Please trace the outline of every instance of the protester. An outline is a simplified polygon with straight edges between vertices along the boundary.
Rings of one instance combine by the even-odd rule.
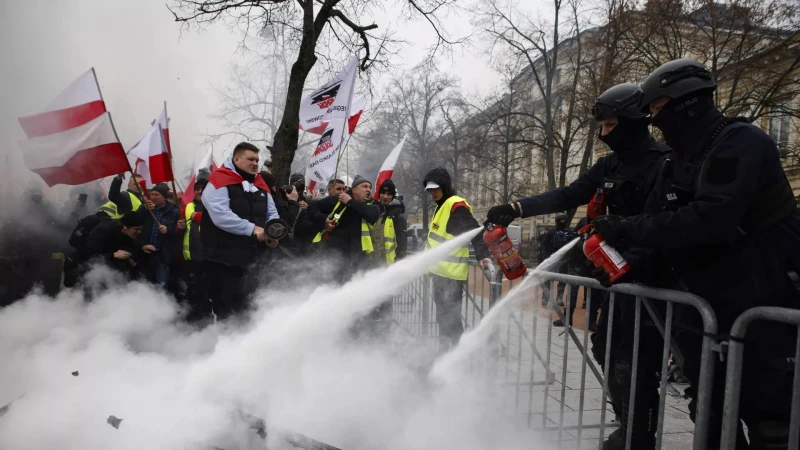
[[[328,183],[327,188],[327,196],[337,196],[346,191],[347,187],[344,181],[339,179],[333,179]]]
[[[206,318],[211,317],[211,305],[207,297],[206,277],[203,259],[203,249],[200,231],[200,226],[205,209],[202,202],[202,193],[208,182],[208,173],[197,176],[194,186],[194,200],[187,205],[184,212],[184,218],[186,225],[183,237],[183,258],[188,270],[188,300],[189,312],[186,318],[192,322]]]
[[[243,142],[234,147],[232,156],[224,162],[223,166],[212,172],[201,198],[205,211],[202,217],[200,230],[204,263],[208,285],[208,294],[212,304],[213,312],[219,320],[244,312],[248,307],[248,297],[256,288],[255,281],[257,277],[247,277],[250,268],[264,253],[266,246],[275,247],[279,244],[267,237],[264,228],[267,221],[279,218],[269,187],[258,173],[259,149],[251,143]]]
[[[121,186],[126,174],[122,173],[113,178],[108,193],[108,202],[99,207],[98,212],[103,212],[113,219],[118,219],[127,212],[132,211],[137,211],[142,203],[142,192],[139,183],[145,181],[142,176],[134,174],[129,180],[127,190],[120,193]]]
[[[309,214],[318,232],[313,241],[325,255],[337,261],[348,261],[348,264],[338,264],[332,269],[334,281],[343,282],[348,280],[358,271],[367,268],[366,257],[373,252],[374,248],[370,234],[370,229],[377,221],[380,215],[380,208],[372,202],[372,184],[362,176],[356,176],[349,192],[343,192],[337,196],[331,195],[317,201],[310,209]],[[335,183],[333,188],[338,189],[339,183]]]
[[[307,254],[315,234],[315,229],[308,212],[309,205],[306,200],[305,193],[304,175],[296,173],[290,176],[289,186],[283,186],[279,191],[278,200],[283,206],[278,208],[281,218],[289,224],[289,232],[279,248],[285,256],[295,259]]]
[[[407,221],[403,214],[405,210],[405,206],[397,195],[396,188],[392,180],[385,180],[378,189],[379,199],[380,215],[378,220],[370,230],[374,251],[368,257],[370,266],[376,268],[388,264],[392,264],[406,256],[407,248]],[[388,300],[370,313],[364,320],[370,334],[374,339],[385,338],[388,334],[392,321],[392,300]]]
[[[690,292],[704,298],[715,311],[720,336],[726,336],[736,318],[747,309],[759,306],[800,308],[800,293],[793,280],[800,271],[800,212],[781,164],[779,152],[774,141],[760,129],[744,120],[727,118],[716,107],[714,95],[717,85],[713,73],[696,61],[684,59],[668,62],[653,71],[641,85],[640,108],[651,115],[653,124],[660,129],[666,141],[675,150],[675,157],[656,185],[657,192],[643,214],[634,216],[608,215],[594,220],[596,230],[611,245],[622,249],[638,246],[664,250],[671,265]],[[776,322],[756,321],[749,328],[745,343],[740,414],[748,429],[750,449],[787,449],[794,357],[797,328]],[[675,335],[686,360],[683,369],[691,384],[690,417],[695,417],[703,332],[701,317],[691,308],[682,314]],[[715,363],[712,396],[708,449],[719,448],[726,364],[720,357],[706,363]],[[740,427],[738,445],[744,447],[743,432]]]
[[[439,329],[440,352],[444,352],[457,343],[464,331],[461,314],[463,293],[469,273],[469,248],[464,246],[447,257],[431,270],[433,282],[433,299],[436,305],[436,316]],[[444,168],[436,168],[428,172],[423,179],[423,186],[437,205],[428,235],[427,248],[434,248],[460,234],[476,229],[480,226],[472,214],[472,209],[465,199],[458,197],[453,189],[449,173]],[[482,270],[491,261],[490,253],[483,239],[483,233],[479,233],[472,241],[476,257]]]
[[[170,278],[170,270],[174,270],[174,265],[177,261],[177,255],[175,251],[177,235],[177,225],[179,218],[179,212],[176,206],[166,200],[169,189],[165,183],[159,183],[150,190],[150,199],[138,208],[138,212],[142,218],[144,231],[139,237],[140,249],[147,255],[144,259],[145,272],[149,281],[167,289]]]
[[[86,254],[87,258],[84,264],[92,263],[98,261],[124,274],[130,279],[136,278],[138,271],[138,265],[136,261],[141,253],[141,246],[138,239],[143,230],[143,223],[142,216],[137,212],[130,211],[117,220],[110,220],[99,224],[89,233],[86,244]]]

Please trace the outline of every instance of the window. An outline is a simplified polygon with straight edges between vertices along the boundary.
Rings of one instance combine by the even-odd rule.
[[[784,112],[788,106],[788,102],[773,108],[773,110],[768,116],[768,133],[776,143],[782,156],[788,151],[790,128],[791,125],[790,116]]]

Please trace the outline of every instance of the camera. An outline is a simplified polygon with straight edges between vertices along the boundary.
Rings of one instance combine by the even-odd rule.
[[[295,188],[298,194],[298,201],[304,201],[305,199],[304,194],[305,190],[305,186],[303,182],[299,181],[292,184],[286,185],[281,187],[281,191],[282,190],[286,196],[292,193],[293,187]]]

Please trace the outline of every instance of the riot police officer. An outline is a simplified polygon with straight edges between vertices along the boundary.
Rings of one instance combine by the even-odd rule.
[[[605,197],[609,211],[613,214],[627,216],[642,213],[657,178],[661,164],[669,153],[669,147],[655,141],[648,129],[649,120],[638,106],[639,85],[627,83],[611,87],[597,98],[592,113],[600,129],[598,138],[611,148],[612,153],[599,159],[589,170],[568,186],[548,191],[542,194],[522,199],[509,205],[494,206],[487,214],[491,222],[506,225],[516,218],[540,215],[574,208],[589,203],[595,194]],[[632,448],[642,449],[653,448],[658,400],[656,388],[652,382],[656,371],[643,368],[660,367],[659,362],[655,363],[641,356],[637,388],[634,423],[628,424],[634,315],[634,297],[617,295],[614,330],[623,330],[613,335],[611,362],[609,370],[609,394],[622,426],[609,437],[604,446],[608,449],[623,448],[628,426],[633,426]],[[651,273],[661,274],[669,271],[641,266],[637,267],[636,261],[652,262],[658,259],[639,257],[642,249],[631,249],[624,256],[633,268],[624,281],[638,280],[653,283]],[[605,344],[607,321],[601,316],[598,325],[598,332],[592,336],[594,357],[602,365],[605,361]],[[652,322],[645,322],[651,324],[642,333],[641,339],[661,349],[660,337]],[[653,355],[661,352],[641,352]],[[603,301],[593,297],[592,302]]]
[[[652,114],[652,121],[675,151],[675,159],[658,184],[659,196],[650,198],[657,203],[646,208],[654,213],[631,217],[605,216],[595,220],[596,230],[612,245],[623,248],[632,245],[665,249],[672,266],[689,291],[706,299],[716,314],[720,333],[726,334],[737,316],[747,309],[756,306],[798,307],[798,293],[792,281],[800,266],[800,212],[782,168],[776,146],[767,134],[744,120],[727,118],[716,108],[713,95],[717,85],[713,73],[694,60],[683,59],[669,62],[654,70],[642,85],[640,107]],[[787,449],[791,383],[796,329],[762,320],[751,325],[746,340],[740,417],[747,423],[751,449]],[[685,313],[678,317],[687,332],[676,332],[676,337],[686,359],[684,370],[695,390],[699,376],[701,324],[698,313]],[[708,449],[718,448],[726,366],[715,357],[716,365],[713,386]],[[741,430],[737,448],[746,448]],[[690,411],[694,419],[695,405],[690,403]]]

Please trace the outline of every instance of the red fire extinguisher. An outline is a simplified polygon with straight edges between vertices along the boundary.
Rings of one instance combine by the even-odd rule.
[[[606,214],[606,196],[605,192],[602,188],[598,188],[595,194],[592,198],[587,206],[587,216],[590,222],[595,219],[601,216]]]
[[[527,269],[518,252],[515,248],[511,240],[507,235],[505,227],[498,225],[486,223],[486,231],[484,234],[484,240],[487,246],[498,263],[505,276],[509,280],[513,280],[522,276],[526,273]]]
[[[611,246],[598,234],[594,232],[594,226],[590,223],[580,229],[579,232],[584,240],[583,249],[584,253],[589,260],[593,262],[596,267],[601,268],[609,275],[609,280],[612,284],[630,270],[630,266],[618,251]]]

